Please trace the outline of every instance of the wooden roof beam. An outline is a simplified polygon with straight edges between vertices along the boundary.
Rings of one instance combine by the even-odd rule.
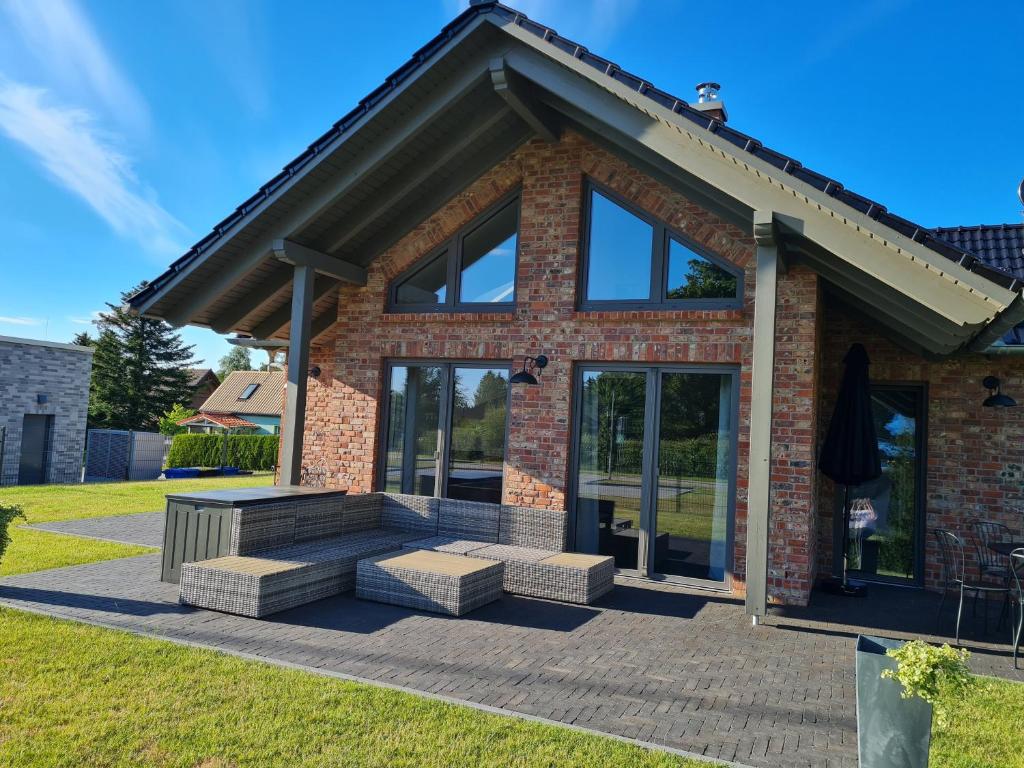
[[[554,112],[534,98],[527,83],[508,68],[504,59],[500,57],[491,61],[489,69],[492,83],[496,94],[503,99],[514,112],[539,136],[548,143],[558,143],[561,133],[561,125]]]
[[[365,286],[367,282],[367,273],[366,269],[355,264],[350,263],[287,239],[278,239],[273,242],[272,252],[275,258],[285,263],[295,266],[306,266],[311,268],[318,274],[332,277],[340,281],[349,283],[359,286]]]

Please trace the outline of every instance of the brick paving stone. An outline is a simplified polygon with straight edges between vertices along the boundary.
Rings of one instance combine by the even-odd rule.
[[[753,630],[740,602],[697,591],[651,589],[637,581],[625,581],[595,606],[568,606],[509,595],[458,620],[339,596],[259,620],[214,613],[178,605],[176,586],[158,582],[159,556],[151,555],[0,579],[0,603],[160,636],[355,676],[564,722],[754,766],[856,768],[854,663],[853,650],[857,627],[837,621],[840,609],[872,626],[871,632],[900,636],[887,622],[900,615],[913,634],[916,617],[932,626],[935,604],[927,593],[875,589],[877,616],[872,620],[863,601],[835,606],[826,600],[810,608],[778,610],[765,626]],[[1007,647],[973,640],[975,671],[1022,679],[1024,672],[1013,673]],[[900,611],[884,603],[889,600],[911,601]]]

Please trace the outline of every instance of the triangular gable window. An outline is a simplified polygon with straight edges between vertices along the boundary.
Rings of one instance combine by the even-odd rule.
[[[469,311],[506,310],[514,303],[519,221],[519,197],[515,196],[504,200],[461,230],[448,242],[393,281],[390,291],[390,311]]]
[[[711,309],[740,307],[742,294],[742,270],[714,256],[612,193],[588,183],[586,199],[586,224],[583,243],[582,308],[636,307],[640,309],[667,308],[693,305]]]

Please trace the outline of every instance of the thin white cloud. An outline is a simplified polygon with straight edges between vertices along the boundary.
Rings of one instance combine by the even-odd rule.
[[[139,181],[129,159],[116,147],[116,136],[102,130],[91,113],[83,109],[59,106],[52,103],[46,90],[7,80],[0,74],[0,131],[29,150],[57,182],[82,199],[120,235],[133,239],[149,252],[161,255],[180,253],[183,249],[177,240],[184,232],[184,227],[159,205],[152,190]]]
[[[104,105],[111,118],[136,130],[148,128],[150,117],[145,101],[114,63],[86,16],[73,0],[5,0],[0,4],[20,36],[25,48],[62,86],[62,91],[75,92],[81,99],[84,91]]]
[[[68,316],[66,319],[72,323],[82,325],[91,325],[101,318],[102,314],[100,311],[94,311],[88,316]]]
[[[23,316],[0,316],[0,324],[8,325],[27,326],[33,326],[41,324],[41,320],[35,318]]]

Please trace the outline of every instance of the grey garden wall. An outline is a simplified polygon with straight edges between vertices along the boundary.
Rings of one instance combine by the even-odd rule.
[[[75,345],[0,336],[0,429],[4,434],[0,458],[0,486],[18,483],[24,415],[29,414],[53,415],[53,425],[47,450],[45,481],[54,484],[80,481],[85,438],[89,388],[92,362],[92,349]]]

